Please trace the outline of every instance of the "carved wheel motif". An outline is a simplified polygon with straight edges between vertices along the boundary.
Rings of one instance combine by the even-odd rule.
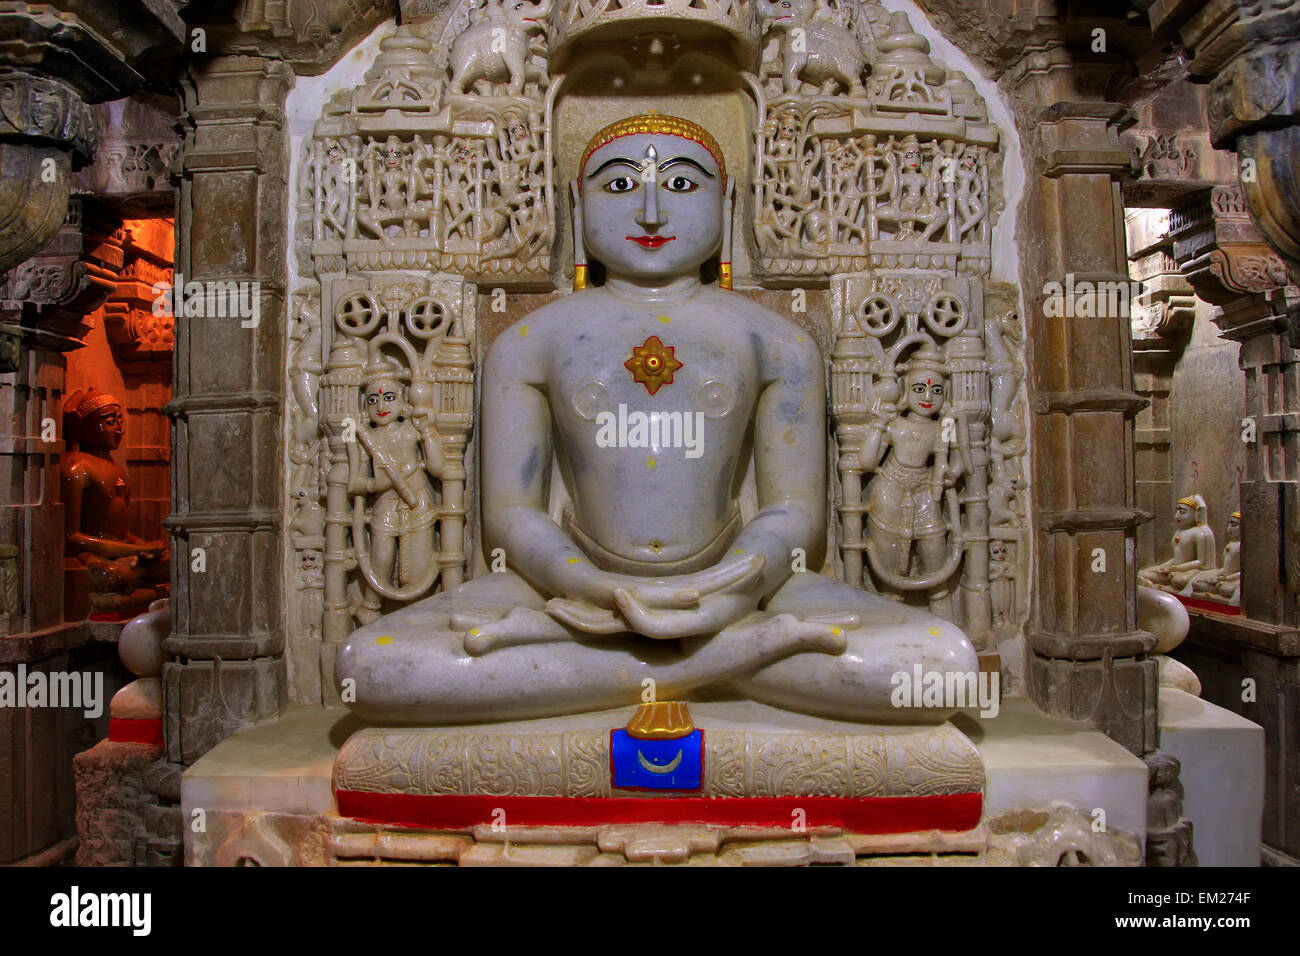
[[[954,296],[941,293],[932,298],[924,313],[925,324],[936,334],[949,337],[956,335],[966,326],[966,313],[961,301]]]
[[[892,299],[882,295],[872,295],[863,302],[859,309],[859,320],[864,331],[876,337],[882,337],[890,333],[897,325],[901,317],[901,312]]]

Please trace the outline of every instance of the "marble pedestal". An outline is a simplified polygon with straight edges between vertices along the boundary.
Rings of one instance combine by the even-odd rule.
[[[1183,815],[1192,822],[1196,857],[1199,866],[1259,866],[1260,856],[1265,770],[1265,730],[1259,725],[1217,705],[1177,689],[1161,687],[1159,717],[1162,750],[1179,759],[1181,766],[1179,780],[1183,793]]]
[[[280,718],[230,736],[193,765],[183,776],[181,801],[187,821],[202,809],[203,830],[186,829],[186,860],[188,865],[609,865],[674,863],[688,865],[1056,865],[1065,861],[1140,866],[1145,828],[1146,770],[1142,762],[1109,739],[1077,722],[1047,717],[1026,700],[1006,700],[997,719],[961,715],[932,737],[949,770],[936,774],[915,746],[909,751],[897,729],[851,725],[856,736],[884,740],[886,754],[911,753],[911,774],[885,760],[884,795],[892,788],[925,788],[947,778],[957,794],[983,763],[982,814],[972,828],[867,834],[808,815],[802,831],[787,811],[781,826],[735,825],[714,822],[638,823],[614,822],[564,826],[525,825],[506,814],[505,821],[442,829],[360,820],[340,814],[333,783],[341,752],[372,753],[378,739],[412,730],[367,730],[345,711],[293,706]],[[700,704],[691,705],[698,726],[745,737],[756,753],[802,725],[805,719],[784,713],[779,728],[763,723],[763,710],[746,704],[726,722]],[[341,781],[377,791],[408,779],[406,770],[366,771],[364,785],[350,761]],[[823,754],[822,786],[853,779],[848,764]],[[815,790],[774,773],[761,786]],[[589,715],[602,736],[622,721]],[[1109,826],[1100,833],[1092,824],[1096,807],[1105,808]],[[561,719],[574,734],[593,728]],[[627,799],[611,791],[608,800]]]
[[[485,824],[539,826],[678,823],[776,827],[835,827],[871,834],[928,830],[965,831],[979,825],[985,776],[976,747],[950,723],[916,728],[847,723],[788,713],[756,702],[691,703],[690,712],[699,733],[672,741],[630,741],[621,751],[611,740],[633,715],[632,707],[559,718],[451,728],[368,728],[353,735],[342,748],[334,768],[334,792],[341,815],[381,823],[449,830]],[[663,768],[684,759],[699,770],[684,782]]]

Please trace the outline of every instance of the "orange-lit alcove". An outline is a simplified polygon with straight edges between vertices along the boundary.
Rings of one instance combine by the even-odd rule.
[[[122,262],[114,290],[100,307],[84,319],[84,346],[67,354],[65,430],[75,440],[80,420],[75,411],[96,405],[84,404],[87,395],[113,395],[121,405],[123,433],[117,448],[111,451],[112,460],[124,470],[129,491],[126,530],[134,539],[149,542],[165,538],[162,523],[170,511],[170,428],[164,408],[171,396],[174,319],[160,307],[162,284],[170,284],[173,278],[174,226],[172,218],[125,219],[114,238],[121,240]],[[83,564],[70,554],[65,563],[65,608],[67,620],[81,620],[93,614],[96,618],[122,619],[130,613],[96,613],[88,604],[88,591],[104,588],[89,581]],[[78,519],[68,510],[69,534]]]

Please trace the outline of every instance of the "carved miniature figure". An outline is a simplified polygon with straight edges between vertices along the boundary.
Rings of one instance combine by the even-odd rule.
[[[923,227],[919,239],[927,242],[948,223],[948,213],[942,202],[942,184],[939,163],[933,163],[929,174],[924,172],[923,152],[916,136],[911,133],[903,139],[898,151],[901,158],[900,164],[887,163],[877,194],[886,198],[875,209],[879,221],[896,225],[899,231],[893,238],[901,240],[911,239],[917,227]],[[892,160],[892,152],[886,155]]]
[[[382,597],[397,598],[401,590],[415,588],[423,578],[433,579],[433,530],[437,504],[428,475],[442,475],[442,447],[431,422],[431,409],[407,404],[402,373],[392,362],[376,354],[364,371],[363,404],[368,423],[357,428],[355,433],[370,463],[366,468],[356,443],[349,443],[350,492],[354,497],[354,516],[359,516],[365,495],[377,495],[370,504],[368,548],[359,521],[354,521],[354,543],[366,582],[366,590],[356,615],[363,623],[379,618]]]
[[[1184,589],[1183,594],[1227,603],[1233,606],[1240,606],[1241,568],[1240,511],[1233,511],[1227,521],[1228,540],[1222,550],[1222,564],[1219,568],[1201,572],[1193,577],[1188,587]]]
[[[354,631],[339,650],[333,679],[366,688],[349,707],[378,723],[459,723],[572,713],[639,703],[648,677],[660,700],[687,699],[707,687],[799,711],[865,721],[933,723],[947,719],[948,709],[892,706],[890,675],[903,668],[975,671],[975,652],[956,626],[924,612],[883,598],[813,573],[792,573],[792,548],[818,555],[825,546],[824,387],[821,355],[814,341],[784,317],[740,296],[700,283],[700,266],[724,245],[727,175],[723,153],[707,130],[678,117],[650,114],[619,121],[596,133],[578,166],[582,248],[605,267],[607,282],[545,305],[498,334],[483,376],[481,501],[486,549],[503,553],[507,570],[488,574]],[[621,407],[704,417],[702,452],[599,442],[597,419]],[[939,428],[926,408],[920,424],[899,425],[897,442],[926,474],[925,495],[950,483],[945,466],[931,466]],[[570,505],[562,526],[552,519],[548,488],[555,463]],[[917,366],[915,406],[934,405],[937,370]],[[758,512],[742,515],[739,479],[754,467]],[[387,402],[379,388],[396,390],[390,376],[367,391]]]
[[[77,449],[64,452],[60,462],[62,498],[65,510],[65,553],[74,568],[85,568],[89,573],[89,605],[91,612],[121,615],[123,621],[169,593],[168,545],[165,538],[146,541],[129,532],[130,486],[125,469],[111,457],[123,438],[125,423],[121,402],[112,395],[92,390],[74,393],[64,404],[65,434]]]
[[[536,4],[522,0],[486,0],[465,30],[458,35],[452,45],[449,60],[451,75],[449,92],[462,94],[479,81],[497,82],[506,81],[508,94],[514,96],[522,95],[526,80],[530,78],[526,71],[529,55],[529,32],[544,29],[544,20],[550,11],[552,0],[541,0]]]
[[[995,626],[1014,624],[1015,587],[1016,567],[1011,542],[996,538],[989,541],[989,581],[992,622]]]
[[[824,15],[817,0],[759,0],[768,31],[779,35],[779,57],[785,93],[799,93],[804,81],[818,88],[821,94],[835,93],[837,87],[857,97],[865,93],[861,78],[866,65],[866,57],[858,40],[851,32]]]
[[[1207,505],[1199,493],[1179,499],[1176,506],[1174,520],[1176,530],[1172,538],[1173,556],[1164,562],[1139,570],[1139,583],[1171,592],[1176,594],[1184,590],[1198,573],[1214,569],[1215,545],[1213,532],[1207,522]]]
[[[858,455],[861,471],[875,473],[866,489],[869,540],[867,552],[873,571],[894,587],[912,575],[913,545],[919,562],[918,575],[932,588],[931,607],[935,613],[951,618],[951,601],[943,583],[954,573],[961,552],[957,544],[959,521],[954,485],[964,470],[960,451],[954,463],[950,454],[956,435],[948,437],[938,417],[947,404],[947,375],[941,355],[925,345],[902,367],[904,411],[899,415],[894,405],[882,401],[871,421],[865,425]],[[946,498],[950,518],[945,522],[942,508]]]

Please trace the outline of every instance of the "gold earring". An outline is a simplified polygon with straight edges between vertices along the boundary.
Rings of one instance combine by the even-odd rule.
[[[724,191],[723,215],[724,219],[719,272],[719,288],[729,290],[733,289],[732,278],[732,219],[735,182],[734,178],[729,177]]]
[[[574,259],[573,291],[580,291],[587,288],[588,270],[582,236],[583,227],[580,189],[577,179],[571,179],[570,188],[572,204]]]

